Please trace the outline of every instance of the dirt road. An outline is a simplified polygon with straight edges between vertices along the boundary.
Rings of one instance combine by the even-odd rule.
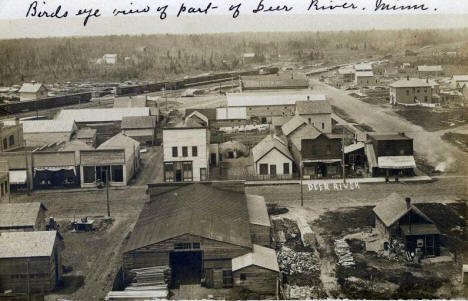
[[[368,104],[350,96],[343,91],[318,81],[312,80],[314,88],[317,92],[325,94],[333,105],[345,111],[348,115],[359,123],[364,123],[372,127],[375,131],[384,132],[404,132],[410,137],[414,139],[414,150],[426,158],[430,164],[442,171],[460,174],[468,174],[468,155],[450,144],[442,140],[439,132],[428,132],[419,126],[415,125],[399,116],[390,110],[378,105]]]

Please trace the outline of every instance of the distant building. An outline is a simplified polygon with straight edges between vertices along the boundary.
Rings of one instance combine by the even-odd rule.
[[[431,66],[422,65],[417,67],[418,75],[421,79],[430,78],[439,77],[443,75],[443,70],[441,65]]]
[[[77,140],[82,142],[92,147],[96,147],[97,135],[97,131],[96,129],[86,128],[82,128],[78,130],[77,130],[74,136],[72,137]]]
[[[254,53],[244,53],[242,57],[242,60],[243,64],[248,64],[256,62],[257,58],[256,54]]]
[[[48,293],[52,291],[59,285],[62,280],[62,257],[61,253],[64,248],[63,239],[59,233],[55,231],[36,231],[32,232],[9,232],[1,233],[0,238],[0,291],[4,292],[10,290],[16,293],[30,294],[41,293]]]
[[[389,197],[378,203],[373,210],[375,215],[375,227],[383,236],[385,241],[389,243],[392,239],[399,238],[403,240],[406,250],[414,254],[418,252],[424,256],[440,256],[440,232],[432,220],[419,209],[415,205],[411,204],[411,198],[404,198],[396,193],[392,193]]]
[[[332,123],[331,119],[332,109],[330,104],[328,100],[318,100],[316,101],[297,101],[295,114],[301,117],[309,123],[318,129],[323,133],[332,133]]]
[[[390,101],[391,104],[428,104],[437,103],[438,101],[439,84],[432,80],[426,79],[411,78],[407,77],[407,78],[395,82],[389,85]]]
[[[294,78],[291,76],[289,77],[274,75],[272,76],[245,76],[241,77],[241,84],[242,90],[254,90],[277,89],[309,89],[309,83],[308,79],[304,78]]]
[[[279,137],[272,135],[268,135],[256,145],[252,148],[252,157],[255,167],[256,174],[265,178],[266,179],[275,179],[278,175],[282,178],[292,178],[292,174],[293,158],[287,146],[287,142]]]
[[[165,182],[190,182],[207,181],[209,174],[210,150],[210,133],[208,129],[199,124],[193,124],[185,122],[174,127],[166,128],[163,129],[163,142],[164,160],[163,169]]]
[[[0,148],[2,152],[13,151],[22,148],[24,145],[23,126],[17,118],[15,121],[8,121],[0,122],[0,142],[1,140]]]
[[[29,203],[8,203],[0,204],[0,232],[13,232],[18,231],[22,232],[35,231],[46,231],[46,226],[45,213],[47,210],[43,204],[39,202],[33,202]]]
[[[355,74],[355,85],[359,87],[374,86],[378,85],[378,81],[377,79],[372,71],[357,71]]]
[[[156,116],[144,116],[140,117],[136,116],[129,116],[127,117],[123,117],[121,125],[122,131],[125,135],[134,139],[141,143],[149,145],[153,145],[154,143],[156,132]]]
[[[48,91],[46,87],[43,84],[39,83],[31,82],[33,83],[24,83],[21,87],[19,91],[18,91],[20,95],[20,101],[29,101],[47,98],[48,96]]]
[[[110,64],[112,65],[117,63],[117,54],[104,54],[102,58],[104,63],[106,64]]]
[[[343,82],[348,83],[353,82],[355,77],[355,72],[353,68],[351,67],[340,67],[337,72],[340,78]]]
[[[373,71],[373,68],[371,63],[359,63],[354,65],[354,70],[357,72],[364,72]]]
[[[216,116],[215,127],[219,128],[220,127],[230,127],[249,124],[249,120],[247,114],[247,107],[226,107],[224,108],[216,108]]]

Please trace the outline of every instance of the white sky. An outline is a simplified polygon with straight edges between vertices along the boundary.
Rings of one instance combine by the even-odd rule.
[[[253,14],[252,11],[261,0],[210,0],[218,9],[212,10],[209,14],[191,15],[184,14],[177,19],[176,15],[182,2],[188,7],[205,7],[210,1],[204,0],[39,0],[37,8],[42,11],[53,12],[58,5],[62,5],[61,14],[68,10],[68,17],[59,19],[55,18],[40,18],[36,16],[24,17],[33,0],[0,0],[0,39],[8,38],[60,36],[77,36],[119,34],[188,33],[213,33],[255,31],[305,31],[379,29],[428,28],[449,28],[468,27],[468,0],[380,0],[389,4],[406,5],[425,4],[429,9],[423,13],[419,11],[383,13],[373,11],[376,0],[318,0],[321,5],[353,3],[360,8],[353,10],[338,9],[324,12],[307,12],[311,0],[262,0],[265,6],[287,5],[294,8],[287,14],[279,12]],[[84,17],[74,17],[79,8],[90,8],[99,9],[102,17],[90,19],[86,27],[83,26]],[[150,5],[150,11],[144,14],[116,17],[111,15],[114,9],[140,9]],[[233,19],[228,6],[241,3],[240,17]],[[160,20],[157,7],[168,5],[167,11],[168,15],[165,20]]]

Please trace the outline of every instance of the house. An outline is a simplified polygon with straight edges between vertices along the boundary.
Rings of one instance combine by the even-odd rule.
[[[379,175],[386,174],[386,176],[395,175],[413,175],[416,165],[413,154],[413,139],[408,137],[403,133],[370,133],[367,135],[368,143],[366,146],[366,155],[368,159],[369,169],[374,176]]]
[[[29,203],[6,203],[0,204],[0,232],[11,232],[18,231],[22,232],[35,231],[46,231],[46,226],[45,213],[47,209],[41,202],[31,202]]]
[[[176,126],[163,129],[163,141],[164,163],[163,167],[164,175],[164,181],[169,182],[206,181],[209,175],[210,149],[210,134],[209,129],[198,124],[184,122]]]
[[[430,66],[422,65],[423,66],[418,66],[417,69],[419,78],[426,79],[424,78],[428,78],[439,77],[443,75],[443,69],[441,65]]]
[[[374,86],[378,85],[378,81],[377,79],[374,75],[373,71],[356,71],[355,76],[355,85],[359,87]]]
[[[439,93],[440,99],[440,105],[447,106],[458,105],[462,106],[464,103],[465,98],[463,93],[458,90],[448,89],[441,89]]]
[[[232,259],[249,253],[253,250],[249,225],[249,215],[244,187],[244,183],[239,181],[227,182],[177,183],[148,184],[149,202],[145,203],[123,252],[123,270],[126,275],[131,269],[165,265],[171,267],[173,279],[172,285],[185,284],[184,279],[189,280],[191,285],[198,283],[205,278],[205,286],[211,288],[232,287]],[[190,277],[180,277],[183,275],[190,275]]]
[[[450,88],[462,93],[465,100],[468,100],[468,75],[453,75],[450,82]]]
[[[389,242],[394,239],[402,239],[408,252],[415,253],[419,250],[423,256],[440,256],[440,232],[434,222],[411,202],[411,198],[404,198],[396,193],[394,193],[376,205],[373,210],[375,217],[375,227],[383,236],[385,241]]]
[[[352,67],[346,66],[347,67],[343,67],[339,68],[337,72],[339,77],[343,82],[348,83],[353,82],[355,77],[355,71]]]
[[[295,116],[281,127],[282,134],[286,136],[288,140],[292,153],[295,159],[300,155],[296,153],[301,151],[302,143],[302,139],[314,139],[318,137],[321,133],[314,125],[299,115],[295,115]],[[300,166],[300,164],[297,165]]]
[[[293,158],[288,148],[286,141],[275,135],[268,135],[256,145],[252,148],[252,157],[254,164],[256,174],[264,178],[276,178],[278,175],[282,178],[292,178],[292,168]]]
[[[264,298],[274,299],[278,292],[278,285],[280,278],[280,273],[276,254],[274,249],[268,248],[257,244],[253,244],[253,250],[249,253],[232,259],[232,266],[233,286],[243,288],[256,293],[260,295]]]
[[[0,148],[1,152],[13,151],[19,149],[21,149],[24,145],[23,128],[23,124],[22,126],[17,118],[15,121],[9,122],[8,121],[0,122],[0,137],[1,141]]]
[[[71,140],[72,136],[78,128],[77,127],[73,120],[24,120],[20,122],[22,126],[22,132],[25,146],[32,147],[41,147],[49,144],[66,142]],[[5,121],[5,124],[9,125],[13,125],[15,121]]]
[[[332,133],[332,117],[331,119],[332,110],[331,106],[328,100],[319,100],[317,101],[297,101],[296,106],[295,115],[300,116],[310,124],[318,129],[324,133]]]
[[[103,62],[106,64],[110,64],[112,65],[117,63],[117,54],[104,54],[102,58]]]
[[[439,92],[439,85],[435,81],[427,79],[420,79],[407,77],[407,78],[395,82],[389,85],[390,103],[393,104],[431,104],[438,101],[436,96]]]
[[[271,247],[271,241],[272,227],[270,217],[269,217],[264,197],[255,195],[247,195],[246,197],[249,216],[249,225],[251,236],[251,240],[253,244],[261,245],[267,247]]]
[[[299,162],[303,165],[297,167],[301,168],[301,173],[304,179],[321,178],[337,178],[341,177],[342,165],[342,137],[339,135],[334,135],[321,133],[312,139],[302,139],[300,151],[295,162]]]
[[[47,98],[48,96],[48,91],[46,87],[42,84],[40,83],[32,82],[30,83],[24,83],[21,87],[18,92],[20,96],[20,101],[29,101]]]
[[[130,116],[126,117],[123,117],[121,125],[122,133],[131,138],[138,141],[143,144],[152,145],[154,144],[155,137],[156,131],[156,120],[155,116],[144,116],[140,117],[136,116]]]
[[[241,90],[256,90],[279,89],[309,89],[309,80],[305,78],[295,78],[291,76],[286,77],[277,75],[270,76],[245,76],[241,77]]]
[[[52,291],[62,282],[62,258],[61,254],[64,247],[63,239],[59,233],[55,231],[36,231],[32,232],[5,232],[0,234],[0,291],[4,292],[10,290],[14,293],[44,294]]]
[[[97,137],[97,131],[96,129],[88,128],[81,128],[76,131],[74,136],[72,137],[77,140],[86,144],[92,147],[96,147]]]
[[[257,57],[255,53],[244,53],[242,57],[242,60],[243,64],[247,64],[254,63],[257,61]]]
[[[297,101],[306,100],[311,101],[324,100],[326,99],[324,95],[319,95],[301,91],[293,93],[277,92],[273,93],[269,92],[237,93],[227,93],[227,107],[246,107],[248,117],[262,123],[270,123],[274,117],[282,117],[293,116],[295,111],[295,105]]]

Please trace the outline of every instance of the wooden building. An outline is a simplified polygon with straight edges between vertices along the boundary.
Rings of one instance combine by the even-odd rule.
[[[47,209],[41,202],[32,202],[30,203],[10,203],[0,204],[0,232],[13,232],[46,231],[46,223],[45,216]]]
[[[33,82],[29,83],[24,83],[21,87],[19,91],[18,91],[20,95],[20,101],[29,101],[47,98],[48,96],[48,91],[46,87],[42,84],[40,83]]]
[[[16,120],[8,122],[0,122],[0,152],[13,151],[22,148],[24,145],[23,128],[23,124],[22,126],[17,118]]]
[[[152,145],[154,144],[156,132],[156,125],[157,123],[156,116],[143,116],[139,117],[135,116],[130,116],[128,117],[123,117],[121,125],[122,133],[131,138],[143,144]]]
[[[267,247],[271,247],[271,239],[272,229],[270,217],[269,217],[264,197],[255,195],[247,195],[247,204],[249,216],[249,226],[251,235],[251,239],[253,244],[261,245]]]
[[[277,177],[284,179],[288,179],[292,178],[292,174],[293,158],[288,148],[286,140],[274,135],[268,135],[256,145],[252,148],[252,157],[256,174],[266,179],[273,179]]]
[[[413,78],[407,77],[406,79],[402,79],[395,82],[389,85],[390,104],[401,104],[405,105],[412,104],[432,104],[438,102],[439,84],[432,80],[428,79],[423,79]]]
[[[280,273],[275,250],[262,246],[254,244],[252,252],[236,258],[232,258],[233,286],[243,288],[261,295],[263,297],[268,298],[272,298],[278,295],[278,288],[280,276]]]
[[[295,114],[303,118],[310,124],[321,131],[323,133],[332,133],[332,117],[331,119],[332,110],[331,106],[328,100],[319,100],[317,101],[297,101]]]
[[[417,249],[422,252],[423,256],[440,256],[440,233],[433,221],[428,217],[419,209],[415,205],[411,204],[411,199],[402,197],[395,192],[384,200],[378,203],[373,210],[375,215],[375,227],[383,236],[387,242],[395,238],[402,238],[405,244],[407,251],[415,253]]]
[[[33,232],[8,232],[0,233],[0,291],[10,290],[14,293],[47,293],[53,291],[60,283],[62,279],[62,264],[61,253],[64,247],[63,240],[59,233],[55,231],[37,231]]]

